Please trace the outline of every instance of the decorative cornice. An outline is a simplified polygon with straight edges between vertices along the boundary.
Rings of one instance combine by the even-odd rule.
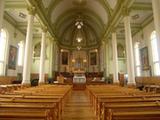
[[[27,8],[29,15],[33,15],[33,17],[36,13],[36,8],[32,6],[28,6]]]
[[[36,7],[36,11],[38,15],[43,23],[44,24],[47,26],[48,30],[52,36],[52,37],[56,38],[56,36],[54,32],[52,31],[54,31],[51,25],[53,23],[51,23],[46,15],[46,11],[44,11],[45,9],[41,6],[43,6],[41,1],[33,0],[27,0],[31,3],[30,4]]]
[[[124,7],[123,6],[122,15],[125,16],[129,16],[129,15],[131,11],[131,9]]]
[[[152,4],[151,3],[147,3],[137,2],[133,4],[131,8],[133,10],[142,10],[145,11],[143,10],[148,11],[152,11]]]
[[[4,14],[4,19],[12,25],[19,31],[24,35],[27,34],[25,32],[18,27],[18,25],[17,21],[12,18],[6,11]]]
[[[47,28],[46,26],[41,26],[42,31],[45,33],[46,33],[48,29]]]

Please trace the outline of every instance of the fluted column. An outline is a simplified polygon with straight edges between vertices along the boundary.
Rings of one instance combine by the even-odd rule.
[[[135,78],[134,63],[133,51],[132,38],[131,32],[130,19],[129,13],[130,12],[126,11],[124,19],[125,34],[126,49],[127,59],[127,65],[128,79],[128,83],[131,84],[135,84]]]
[[[41,46],[40,61],[39,77],[39,82],[40,84],[44,84],[45,82],[45,65],[46,51],[46,34],[47,30],[44,26],[44,28],[42,28],[42,35]]]
[[[152,0],[153,15],[154,19],[155,31],[156,29],[157,43],[158,53],[159,57],[158,55],[160,61],[160,0]]]
[[[30,75],[31,65],[32,61],[31,63],[32,57],[32,46],[33,30],[33,25],[34,21],[35,9],[34,7],[30,7],[29,9],[28,7],[28,22],[27,29],[26,40],[25,47],[24,62],[23,73],[23,77],[22,84],[25,85],[30,85]]]
[[[0,0],[0,31],[2,29],[3,19],[4,12],[5,0]]]
[[[116,32],[113,32],[112,35],[112,45],[113,59],[113,81],[114,83],[118,83],[119,82],[118,79],[118,63],[117,50],[117,41]]]

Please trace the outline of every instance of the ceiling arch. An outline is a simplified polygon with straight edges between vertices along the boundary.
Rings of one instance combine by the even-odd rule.
[[[105,27],[108,23],[109,19],[117,5],[118,0],[47,0],[48,3],[44,3],[45,0],[42,0],[43,5],[45,9],[46,12],[47,10],[47,16],[49,16],[49,20],[47,21],[51,21],[52,27],[56,35],[57,39],[61,45],[66,45],[75,46],[72,44],[74,40],[73,36],[75,36],[77,30],[75,24],[78,18],[79,19],[84,23],[83,30],[83,35],[84,39],[88,40],[85,45],[87,45],[83,47],[85,48],[89,46],[88,41],[90,43],[92,39],[94,39],[95,43],[91,46],[95,46],[101,43],[101,39],[104,34],[106,27]],[[69,40],[68,36],[70,37],[70,41],[64,40],[66,39]],[[91,36],[94,36],[94,38],[91,38]],[[67,43],[63,42],[67,41]]]
[[[74,1],[76,0],[63,0],[63,2],[61,2],[58,4],[57,5],[52,11],[50,15],[51,15],[51,22],[54,23],[58,17],[66,11],[68,11],[70,9],[75,8],[88,9],[92,11],[98,15],[100,17],[104,24],[107,23],[108,19],[108,14],[105,9],[100,2],[97,2],[97,0],[86,0],[85,4],[81,5],[82,4],[78,5],[77,4],[79,3],[75,4]]]
[[[60,29],[63,29],[63,27],[65,27],[65,24],[67,24],[72,22],[73,24],[75,24],[75,21],[77,19],[78,15],[81,15],[81,16],[85,24],[91,24],[93,27],[97,32],[102,32],[104,30],[104,25],[103,22],[98,17],[96,17],[96,15],[93,15],[93,13],[88,14],[89,12],[82,12],[83,10],[79,10],[77,12],[72,12],[72,11],[76,11],[76,9],[72,10],[66,13],[65,13],[56,20],[55,26],[58,33],[60,31]],[[79,12],[81,11],[82,13]]]
[[[95,47],[99,45],[100,43],[98,38],[97,35],[96,31],[92,28],[93,27],[89,25],[83,26],[85,27],[81,29],[83,30],[81,30],[83,34],[82,35],[82,42],[79,44],[77,41],[76,37],[78,29],[72,24],[68,25],[71,27],[66,27],[66,28],[62,34],[62,35],[59,42],[60,44],[69,48],[77,48],[75,47],[80,46],[85,49],[90,49],[91,47]]]

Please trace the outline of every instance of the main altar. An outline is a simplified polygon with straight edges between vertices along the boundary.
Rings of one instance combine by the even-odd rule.
[[[73,82],[73,89],[76,90],[84,90],[86,87],[86,77],[84,71],[74,71]]]

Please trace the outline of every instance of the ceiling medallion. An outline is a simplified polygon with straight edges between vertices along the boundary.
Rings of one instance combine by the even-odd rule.
[[[75,5],[86,5],[87,1],[85,0],[73,0],[72,4],[73,3]]]

